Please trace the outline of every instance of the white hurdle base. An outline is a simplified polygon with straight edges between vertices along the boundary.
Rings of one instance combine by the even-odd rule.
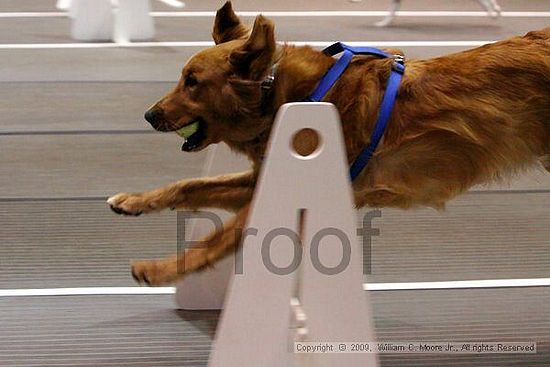
[[[113,40],[119,43],[126,43],[132,41],[148,40],[154,38],[154,24],[152,16],[150,14],[151,9],[150,0],[59,0],[57,4],[58,8],[68,10],[71,21],[71,35],[73,39],[84,41],[102,41]]]
[[[69,12],[71,19],[71,38],[83,41],[104,41],[112,39],[113,29],[113,14],[111,0],[71,0],[69,4]],[[67,3],[63,3],[62,6],[67,6]]]
[[[180,308],[188,310],[217,310],[222,309],[226,290],[232,272],[234,268],[234,256],[229,256],[216,263],[215,267],[196,273],[190,274],[176,284],[176,303]],[[202,172],[203,176],[211,176],[244,171],[250,169],[250,162],[245,158],[234,153],[224,144],[216,144],[209,148],[206,162]],[[204,220],[191,221],[189,228],[190,236],[185,239],[199,240],[205,236],[213,230],[213,226]],[[223,221],[229,219],[232,214],[222,210],[211,210]]]
[[[250,233],[245,237],[237,257],[242,265],[242,274],[232,275],[208,367],[235,367],[250,366],[273,367],[374,367],[378,365],[376,354],[365,353],[319,354],[298,354],[293,351],[294,342],[375,342],[367,292],[363,291],[363,278],[360,246],[356,236],[356,220],[339,116],[334,106],[327,103],[293,103],[282,106],[278,113],[270,140],[267,156],[261,171],[247,224]],[[318,132],[322,142],[316,152],[306,157],[299,156],[291,150],[290,143],[295,133],[304,128],[311,128]],[[301,232],[302,244],[290,241],[293,233],[295,239]],[[300,331],[295,330],[296,320],[300,321]],[[303,222],[299,218],[299,213],[303,214]]]
[[[133,41],[139,41],[151,39],[154,37],[155,32],[153,19],[150,14],[151,8],[149,0],[118,0],[118,8],[115,12],[115,16],[113,34],[113,40],[118,43],[123,43]]]

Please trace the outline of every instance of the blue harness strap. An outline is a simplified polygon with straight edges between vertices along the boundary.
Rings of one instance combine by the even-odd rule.
[[[401,81],[405,68],[402,57],[391,55],[379,49],[370,47],[353,47],[339,42],[330,46],[323,50],[324,53],[332,56],[342,52],[342,55],[329,70],[320,82],[315,91],[304,101],[313,102],[319,102],[333,86],[346,69],[350,63],[353,55],[372,55],[381,58],[393,58],[394,60],[390,74],[381,104],[379,113],[371,136],[370,143],[361,151],[352,164],[350,168],[350,177],[352,181],[357,177],[366,166],[374,153],[383,136],[392,113]]]

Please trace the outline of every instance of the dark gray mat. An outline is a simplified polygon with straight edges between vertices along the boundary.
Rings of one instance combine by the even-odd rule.
[[[0,115],[4,116],[0,128],[0,133],[74,131],[102,131],[141,130],[145,132],[152,131],[152,127],[143,119],[143,115],[147,108],[163,96],[174,87],[174,83],[153,82],[143,83],[113,83],[106,82],[102,83],[3,83],[0,89]]]
[[[381,217],[373,219],[372,226],[381,233],[372,237],[372,253],[370,281],[383,282],[425,281],[545,277],[550,266],[550,218],[546,215],[550,202],[550,192],[525,194],[511,193],[483,193],[469,194],[451,203],[446,214],[426,209],[410,212],[384,210]],[[0,288],[40,288],[94,286],[127,286],[135,284],[129,275],[128,264],[131,259],[154,258],[177,252],[177,226],[175,213],[167,212],[135,218],[117,216],[110,211],[102,198],[83,200],[0,200]]]
[[[188,58],[202,48],[176,48],[154,47],[152,48],[81,49],[62,49],[0,50],[0,57],[7,66],[0,69],[0,82],[7,81],[21,81],[34,82],[51,81],[55,82],[74,81],[107,81],[111,82],[124,81],[160,81],[175,82],[179,79],[182,67]]]
[[[0,3],[0,11],[7,12],[35,11],[55,11],[56,0],[5,0]]]
[[[66,366],[178,366],[193,367],[206,366],[217,318],[217,312],[174,311],[171,296],[80,296],[76,297],[46,297],[0,298],[0,362],[3,367]],[[550,290],[546,288],[528,288],[524,289],[510,289],[370,292],[378,341],[386,342],[409,341],[455,342],[510,341],[533,341],[537,343],[538,354],[511,355],[485,354],[471,356],[407,355],[381,355],[381,366],[406,366],[439,367],[447,365],[468,367],[485,366],[489,367],[546,366],[550,363],[550,314],[547,305],[550,300]]]
[[[186,366],[193,367],[206,366],[211,340],[217,321],[217,312],[192,312],[176,311],[171,296],[93,296],[89,297],[40,297],[34,298],[0,299],[0,363],[2,367],[63,366],[110,366]]]
[[[381,366],[415,366],[420,367],[435,366],[484,366],[488,367],[545,366],[550,365],[550,315],[546,300],[550,295],[550,288],[526,288],[522,289],[499,289],[381,292],[372,292],[372,298],[377,338],[381,340],[403,341],[412,340],[461,341],[476,340],[485,341],[494,340],[509,341],[516,340],[538,342],[538,353],[534,355],[479,355],[469,356],[403,355],[381,355]]]
[[[155,258],[169,255],[177,251],[176,226],[176,214],[170,211],[160,214],[137,217],[123,217],[112,213],[104,199],[89,200],[0,202],[0,285],[0,289],[17,288],[86,287],[101,286],[128,286],[136,285],[130,275],[129,266],[130,260]]]
[[[11,81],[37,82],[92,81],[107,81],[111,82],[126,81],[156,81],[177,82],[183,66],[189,58],[205,47],[180,47],[174,48],[162,47],[140,48],[130,48],[89,49],[58,49],[54,50],[34,49],[0,50],[0,57],[8,67],[0,68],[0,82]],[[466,49],[468,47],[402,47],[408,57],[425,58],[438,56]]]
[[[120,134],[107,133],[96,135],[44,135],[0,136],[0,144],[3,153],[0,157],[0,187],[2,187],[2,197],[53,197],[106,196],[122,191],[141,191],[162,186],[185,177],[197,176],[202,170],[206,153],[183,153],[180,149],[183,140],[174,133]]]
[[[550,207],[550,190],[543,193],[473,193],[460,197],[449,204],[446,212],[440,213],[430,209],[421,209],[410,212],[392,209],[383,209],[381,218],[373,220],[373,228],[379,228],[380,235],[372,237],[372,274],[375,281],[388,282],[419,281],[547,277],[550,266],[550,218],[547,214]]]
[[[377,18],[347,17],[332,17],[328,18],[306,17],[276,17],[272,19],[276,26],[277,40],[282,41],[376,41],[417,40],[421,39],[446,41],[453,40],[496,40],[525,33],[531,30],[540,29],[548,25],[548,18],[510,18],[504,18],[497,21],[489,18],[480,17],[432,18],[422,17],[414,18],[408,17],[398,18],[390,28],[380,28],[373,25]],[[33,18],[5,18],[0,21],[0,43],[62,43],[79,42],[70,39],[70,19],[58,17]],[[210,41],[211,37],[213,18],[209,17],[185,18],[174,17],[168,18],[155,18],[156,30],[155,41]],[[323,24],[323,31],[319,33],[318,22]],[[250,25],[253,20],[249,18],[245,22]],[[9,32],[13,29],[18,29],[18,32]]]

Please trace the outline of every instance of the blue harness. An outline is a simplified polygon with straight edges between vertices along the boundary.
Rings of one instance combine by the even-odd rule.
[[[381,104],[379,114],[372,133],[370,142],[359,154],[354,161],[350,168],[350,175],[352,182],[357,177],[366,166],[376,149],[385,131],[393,109],[396,99],[401,80],[405,70],[404,61],[403,57],[399,55],[391,55],[379,49],[370,47],[352,47],[339,42],[330,46],[322,51],[326,54],[332,56],[342,52],[344,53],[329,70],[323,78],[316,89],[309,97],[304,100],[307,102],[318,102],[322,100],[326,94],[336,82],[351,62],[353,55],[372,55],[381,58],[393,58],[394,60],[383,98]]]

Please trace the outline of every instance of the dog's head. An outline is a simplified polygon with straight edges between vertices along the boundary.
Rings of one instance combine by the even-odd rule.
[[[231,3],[227,2],[217,13],[212,35],[216,45],[200,52],[191,58],[183,68],[180,81],[177,86],[145,113],[145,118],[157,131],[179,131],[188,138],[182,148],[186,151],[198,151],[212,143],[223,141],[230,143],[242,143],[253,139],[270,127],[268,119],[263,119],[261,83],[269,72],[272,64],[276,48],[273,24],[261,15],[256,18],[251,33],[241,22],[232,9]]]

